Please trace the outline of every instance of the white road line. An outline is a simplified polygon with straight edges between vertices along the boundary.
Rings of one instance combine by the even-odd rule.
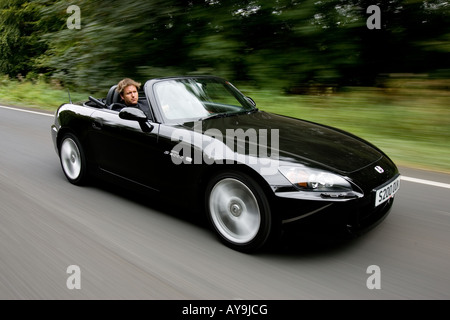
[[[28,110],[17,108],[0,105],[0,108],[12,110],[24,112],[29,113],[41,115],[45,116],[54,117],[54,114],[52,114],[40,112]]]
[[[423,184],[432,186],[445,188],[450,189],[450,184],[421,179],[410,177],[405,176],[401,176],[401,180],[407,181],[415,183]],[[17,108],[4,106],[0,105],[0,108],[19,111],[24,112],[40,115],[52,117],[54,117],[54,115],[53,114],[45,113],[34,111]]]
[[[405,176],[401,176],[401,180],[417,183],[439,187],[450,189],[450,184],[449,184],[438,182],[427,180],[410,177]]]

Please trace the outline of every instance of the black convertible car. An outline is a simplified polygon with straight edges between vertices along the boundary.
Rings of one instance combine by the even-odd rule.
[[[153,78],[146,82],[139,96],[140,105],[146,106],[145,110],[124,105],[114,85],[104,99],[90,98],[84,103],[60,105],[51,128],[53,142],[65,175],[72,184],[83,184],[87,178],[95,176],[131,184],[148,191],[149,196],[165,195],[189,208],[202,208],[216,233],[225,244],[239,251],[253,252],[264,247],[279,235],[284,226],[314,219],[329,222],[354,234],[360,234],[375,226],[386,217],[393,204],[394,194],[399,190],[400,176],[396,165],[380,150],[366,141],[344,131],[315,123],[260,111],[252,99],[246,96],[225,79],[209,76]]]

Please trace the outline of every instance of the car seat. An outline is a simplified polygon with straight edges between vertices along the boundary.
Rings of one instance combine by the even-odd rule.
[[[116,90],[117,86],[118,85],[113,85],[109,90],[106,99],[106,106],[111,109],[111,106],[115,103],[119,103],[121,99],[120,100],[120,95],[118,91]]]

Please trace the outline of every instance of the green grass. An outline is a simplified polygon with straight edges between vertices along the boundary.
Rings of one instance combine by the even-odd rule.
[[[69,95],[68,90],[62,88],[58,85],[53,85],[42,82],[37,82],[25,81],[21,82],[17,81],[11,81],[5,78],[0,81],[0,103],[10,105],[24,107],[28,107],[52,111],[55,111],[61,104],[69,102]],[[88,94],[86,93],[70,92],[71,100],[74,102],[87,100]]]
[[[371,142],[383,150],[399,165],[450,173],[450,92],[445,89],[430,88],[425,84],[416,86],[396,85],[388,89],[366,88],[349,88],[343,92],[324,95],[286,95],[276,92],[243,88],[243,92],[253,98],[261,110],[282,114],[334,126],[357,135]],[[68,91],[56,86],[41,82],[37,83],[12,81],[4,79],[0,81],[0,103],[4,104],[42,109],[54,111],[60,105],[68,101]],[[71,92],[72,101],[86,101],[89,93]]]

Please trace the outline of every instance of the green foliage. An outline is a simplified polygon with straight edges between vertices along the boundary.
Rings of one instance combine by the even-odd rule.
[[[165,34],[171,33],[171,26],[178,13],[170,7],[170,1],[128,1],[125,6],[122,1],[91,1],[87,0],[78,2],[81,10],[81,30],[63,28],[46,34],[45,38],[49,45],[49,51],[39,59],[41,65],[53,69],[53,76],[66,84],[89,89],[90,87],[107,86],[123,77],[130,76],[140,80],[140,70],[146,70],[150,67],[155,66],[160,67],[176,65],[170,55],[174,54],[173,47],[169,46]],[[61,26],[65,24],[69,16],[66,12],[67,1],[56,1],[53,6],[46,9],[44,13],[45,18],[59,17]],[[160,8],[156,12],[153,8]]]
[[[306,0],[302,1],[286,0],[130,0],[125,3],[120,0],[38,0],[34,1],[12,0],[0,0],[0,72],[10,76],[45,73],[49,79],[54,79],[66,86],[93,91],[107,87],[124,77],[133,77],[142,82],[148,77],[195,73],[212,73],[237,81],[249,81],[262,87],[269,86],[291,92],[298,92],[298,87],[362,85],[375,85],[382,74],[405,72],[445,74],[450,70],[450,7],[445,0],[416,1],[406,0],[377,1],[381,11],[381,30],[369,30],[366,25],[369,14],[365,10],[375,2],[368,0]],[[71,14],[66,11],[70,5],[77,5],[81,11],[81,29],[69,29],[66,23]]]
[[[40,35],[39,22],[41,5],[33,1],[13,0],[4,0],[0,2],[0,73],[14,75],[20,74],[24,75],[35,68],[35,58],[45,51],[45,44],[40,41]]]

